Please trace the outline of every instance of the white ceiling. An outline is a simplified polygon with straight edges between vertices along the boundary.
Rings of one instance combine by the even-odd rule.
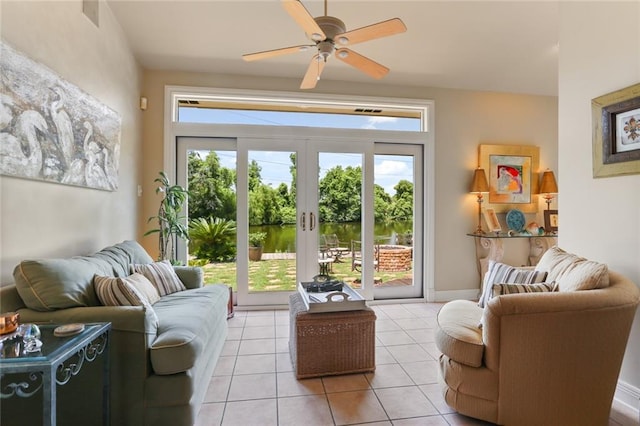
[[[353,45],[352,49],[390,68],[391,72],[380,82],[391,85],[434,87],[548,95],[557,96],[558,40],[558,1],[431,1],[423,0],[401,1],[328,0],[328,15],[339,17],[350,30],[395,17],[402,18],[408,29],[406,33]],[[140,63],[145,69],[174,70],[255,76],[269,76],[302,78],[313,55],[311,50],[254,62],[244,62],[242,54],[308,43],[304,33],[282,7],[279,0],[201,0],[197,1],[135,0],[106,0],[121,25]],[[321,91],[323,79],[353,82],[371,82],[375,80],[335,58],[330,59],[315,90]],[[304,0],[303,4],[313,16],[324,15],[324,2],[317,0]]]

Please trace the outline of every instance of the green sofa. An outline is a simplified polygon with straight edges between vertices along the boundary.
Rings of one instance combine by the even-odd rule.
[[[124,241],[91,255],[64,259],[24,260],[14,269],[14,285],[0,287],[0,312],[17,311],[20,315],[20,322],[48,322],[56,324],[83,322],[111,322],[112,327],[109,348],[110,374],[110,425],[172,425],[193,425],[209,385],[210,379],[227,336],[227,305],[230,291],[223,285],[203,285],[203,270],[193,267],[174,267],[177,275],[187,289],[164,296],[149,308],[141,306],[102,306],[93,287],[93,275],[120,277],[130,275],[130,264],[152,263],[153,259],[136,241]],[[87,374],[81,373],[59,389],[58,408],[59,424],[101,424],[100,398],[87,398],[98,389],[100,369],[88,367]],[[39,408],[24,410],[22,401],[3,400],[0,422],[4,425],[14,419],[19,424],[38,424]]]

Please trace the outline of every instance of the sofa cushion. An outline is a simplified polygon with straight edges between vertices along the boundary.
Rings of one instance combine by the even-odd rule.
[[[144,306],[148,307],[159,300],[160,296],[154,287],[143,275],[135,273],[127,277],[105,277],[96,275],[94,278],[94,286],[97,296],[104,306]]]
[[[557,282],[559,291],[568,291],[585,290],[608,287],[609,283],[608,267],[604,264],[589,260],[571,253],[564,251],[555,245],[545,252],[536,266],[536,271],[543,271],[548,273],[547,278]]]
[[[134,241],[125,241],[113,246],[107,247],[92,255],[61,259],[23,260],[14,270],[13,275],[18,293],[28,308],[39,311],[49,311],[73,307],[96,306],[100,305],[93,286],[93,275],[110,276],[129,276],[129,264],[134,261],[143,263],[153,261],[138,243]]]
[[[160,296],[168,295],[180,291],[184,291],[186,288],[177,275],[172,265],[166,260],[158,262],[145,264],[135,264],[131,266],[133,272],[143,274],[157,289]]]
[[[436,337],[436,345],[441,352],[456,362],[473,367],[478,367],[482,365],[484,346],[481,328],[477,327],[483,315],[483,309],[473,302],[466,300],[455,300],[447,303],[441,308],[437,316]]]
[[[494,284],[510,283],[515,284],[526,284],[541,283],[545,281],[547,273],[543,271],[537,271],[532,268],[520,268],[494,261],[489,261],[488,269],[484,276],[482,294],[478,303],[478,307],[484,307],[491,298]]]
[[[219,312],[226,317],[226,307],[229,295],[228,287],[221,285],[208,285],[201,288],[185,290],[162,297],[153,307],[159,321],[157,337],[151,346],[150,353],[151,361],[154,372],[159,375],[175,374],[188,370],[195,364],[197,358],[201,355],[209,340],[215,338],[216,333],[221,332],[216,325],[219,318],[210,312]]]
[[[493,286],[492,293],[492,297],[496,297],[502,295],[514,294],[527,293],[548,292],[552,292],[557,289],[557,285],[555,282],[553,283],[525,284],[506,284],[508,283],[494,284]]]

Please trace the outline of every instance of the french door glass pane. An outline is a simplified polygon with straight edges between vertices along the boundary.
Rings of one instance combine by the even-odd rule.
[[[318,271],[340,279],[357,289],[362,287],[362,266],[358,244],[361,240],[362,202],[362,178],[363,154],[357,153],[319,152],[318,157],[319,174],[318,179],[318,212],[319,216],[318,237]]]
[[[205,283],[221,283],[231,286],[236,290],[236,259],[237,255],[236,238],[236,219],[237,215],[236,192],[236,152],[223,150],[187,150],[187,187],[190,193],[188,200],[189,226],[189,263],[202,266],[205,274]]]
[[[249,292],[294,291],[297,285],[296,276],[296,154],[292,151],[265,151],[249,150],[248,155],[248,169],[249,261]]]
[[[374,158],[374,202],[375,220],[374,231],[376,267],[375,280],[376,287],[400,287],[413,285],[413,234],[414,212],[414,157],[410,155],[388,155],[376,154]]]

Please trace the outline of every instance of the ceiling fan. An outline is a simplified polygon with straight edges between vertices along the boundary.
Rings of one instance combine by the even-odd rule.
[[[346,26],[340,19],[327,15],[327,0],[324,1],[324,16],[313,17],[299,0],[282,0],[282,4],[285,9],[305,32],[308,38],[315,44],[294,46],[242,55],[245,61],[254,61],[307,50],[312,47],[317,47],[317,53],[313,57],[309,65],[300,87],[302,89],[311,89],[315,87],[328,58],[334,53],[337,58],[374,78],[379,79],[383,77],[389,72],[388,68],[346,47],[354,44],[401,33],[406,31],[406,27],[400,18],[394,18],[346,32]]]

